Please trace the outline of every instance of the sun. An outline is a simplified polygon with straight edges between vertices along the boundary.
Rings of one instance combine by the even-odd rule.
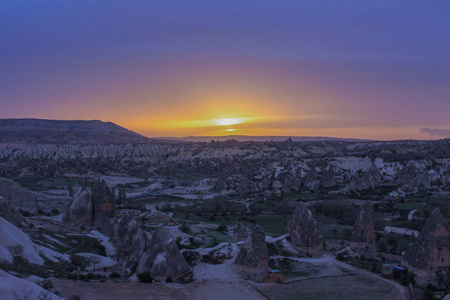
[[[217,125],[222,126],[226,126],[238,124],[245,122],[248,119],[246,118],[226,118],[222,119],[213,119],[213,120]]]

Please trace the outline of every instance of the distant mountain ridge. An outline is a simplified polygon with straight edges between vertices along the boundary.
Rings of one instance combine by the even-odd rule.
[[[39,144],[122,144],[127,143],[131,144],[146,143],[150,143],[151,139],[129,130],[111,122],[105,122],[98,120],[72,120],[68,121],[64,120],[30,119],[0,119],[0,143]]]
[[[328,141],[339,141],[358,142],[375,141],[368,139],[344,138],[329,137],[325,137],[317,136],[319,137],[299,136],[257,136],[235,135],[230,135],[226,136],[191,136],[178,138],[170,137],[163,137],[153,138],[156,139],[171,141],[196,142],[208,142],[212,140],[219,141],[224,141],[232,139],[242,142],[245,141],[253,141],[257,142],[274,141],[274,142],[285,141],[291,138],[292,141],[297,142],[305,142]]]

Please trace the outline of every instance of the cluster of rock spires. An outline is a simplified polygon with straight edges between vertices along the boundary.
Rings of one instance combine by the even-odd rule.
[[[268,273],[268,267],[269,257],[268,250],[265,239],[265,232],[258,223],[255,228],[242,245],[235,261],[236,268],[238,273],[242,274],[245,279],[247,279],[261,283]]]
[[[420,284],[424,285],[432,279],[432,272],[441,267],[450,267],[450,226],[445,220],[439,208],[435,208],[428,218],[420,234],[417,238],[408,248],[404,256],[404,263],[408,268],[411,271],[416,274],[416,280]]]
[[[288,223],[287,230],[290,236],[292,245],[294,246],[294,248],[302,252],[313,255],[317,254],[321,250],[322,244],[322,240],[317,223],[314,219],[311,212],[304,203],[300,203],[295,209],[293,214]]]
[[[358,216],[355,222],[353,230],[350,238],[351,246],[358,254],[367,258],[375,258],[376,254],[375,234],[374,211],[371,204],[367,201],[361,208]]]
[[[189,271],[190,268],[182,254],[180,252],[175,241],[169,231],[165,227],[161,225],[156,230],[153,235],[149,245],[148,250],[144,253],[137,266],[136,273],[141,273],[147,271],[157,280],[164,281],[169,278],[173,279]]]
[[[115,246],[118,258],[124,269],[130,269],[137,264],[136,272],[140,273],[148,271],[152,277],[158,280],[165,280],[169,277],[177,277],[183,275],[189,268],[171,235],[163,226],[158,227],[150,241],[144,230],[142,230],[134,217],[130,215],[125,215],[120,218],[115,217],[114,195],[105,183],[101,182],[91,195],[87,189],[80,191],[75,197],[73,201],[63,216],[63,222],[68,226],[76,230],[85,229],[93,229],[97,230],[110,238],[111,243]]]

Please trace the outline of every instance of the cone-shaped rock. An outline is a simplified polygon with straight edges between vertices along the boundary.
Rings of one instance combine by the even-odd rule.
[[[409,246],[404,256],[404,262],[408,267],[409,270],[416,274],[416,283],[425,287],[432,279],[432,272],[438,268],[450,266],[450,227],[440,212],[439,208],[436,208],[430,215],[417,239]]]
[[[136,271],[137,274],[148,271],[154,279],[164,281],[168,278],[176,279],[189,271],[189,266],[180,252],[175,241],[169,231],[165,227],[161,225],[156,230],[152,237],[150,244],[147,250],[143,255],[138,264]]]
[[[117,220],[117,222],[114,226],[112,240],[111,240],[116,248],[117,254],[120,257],[124,258],[123,264],[125,268],[130,268],[138,262],[147,247],[148,241],[147,235],[145,233],[139,226],[136,220],[133,216],[129,215],[125,215],[125,216]]]
[[[298,250],[310,254],[317,254],[321,250],[322,244],[322,238],[321,238],[317,222],[314,219],[311,212],[304,203],[300,203],[295,209],[294,213],[290,219],[288,223],[287,230],[291,238],[291,242],[294,247]]]
[[[246,227],[239,221],[236,224],[236,225],[233,230],[233,233],[232,242],[235,243],[239,241],[245,240],[248,236],[248,231]]]
[[[70,227],[78,230],[82,227],[88,229],[92,228],[93,222],[93,210],[92,197],[89,192],[85,188],[77,194],[69,207],[66,211],[63,217],[63,221],[66,225]]]
[[[112,237],[113,231],[113,226],[111,221],[113,220],[115,212],[114,195],[106,183],[103,180],[95,189],[92,196],[94,211],[94,228],[107,235]]]
[[[239,252],[236,258],[235,263],[238,273],[242,274],[244,277],[249,279],[253,281],[260,282],[267,276],[268,272],[268,264],[269,258],[268,251],[265,239],[265,233],[261,226],[260,227],[258,223],[254,230],[250,235],[245,241],[241,247]]]
[[[375,236],[374,211],[371,204],[367,201],[361,208],[358,216],[355,222],[353,230],[350,238],[351,246],[359,254],[368,258],[374,258],[376,254],[375,241]]]

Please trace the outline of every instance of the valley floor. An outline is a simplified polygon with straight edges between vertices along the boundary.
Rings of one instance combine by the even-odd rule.
[[[155,283],[151,284],[110,282],[103,283],[99,282],[88,282],[65,280],[54,280],[55,288],[61,292],[61,296],[66,298],[72,295],[79,295],[82,300],[96,299],[180,299],[184,300],[231,299],[248,299],[252,300],[265,299],[365,299],[384,299],[401,300],[403,297],[401,292],[404,288],[393,282],[382,279],[375,275],[335,260],[330,257],[325,257],[321,259],[300,259],[304,262],[308,261],[312,264],[321,264],[325,262],[332,265],[351,269],[353,273],[304,278],[284,284],[270,283],[258,284],[243,280],[235,271],[232,260],[227,260],[224,264],[214,265],[201,263],[193,268],[196,275],[196,281],[188,285]]]

